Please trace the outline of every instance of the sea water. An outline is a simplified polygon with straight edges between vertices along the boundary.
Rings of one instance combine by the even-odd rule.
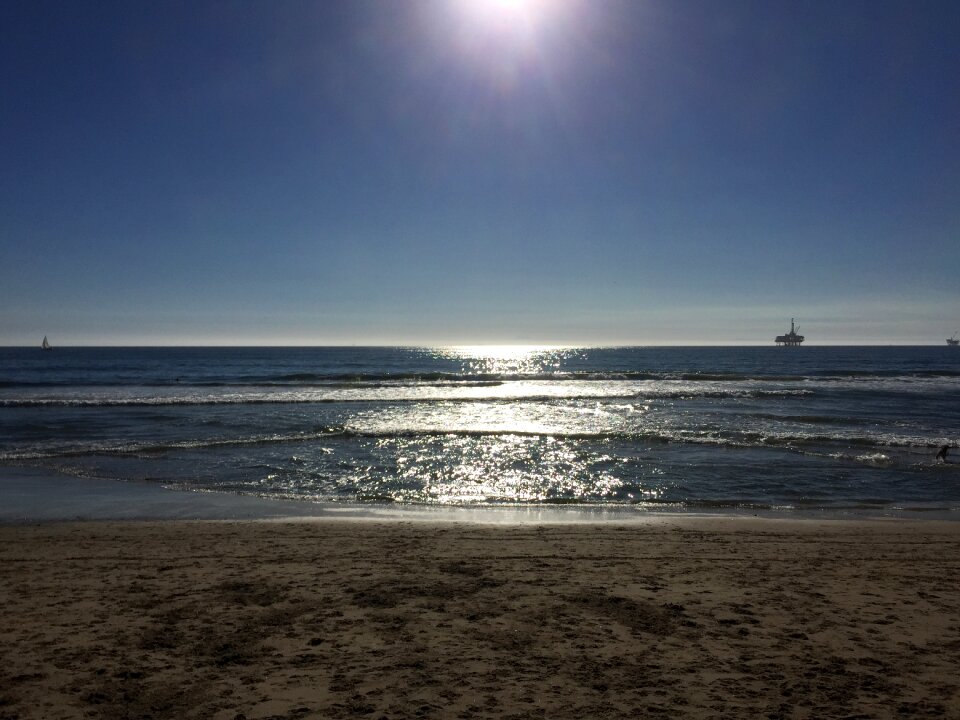
[[[571,504],[681,510],[851,510],[960,512],[960,450],[945,463],[935,460],[939,446],[957,446],[960,435],[960,349],[945,347],[462,348],[327,347],[309,348],[110,348],[0,348],[0,465],[39,468],[81,477],[151,482],[171,487],[330,502],[384,502],[438,505]]]

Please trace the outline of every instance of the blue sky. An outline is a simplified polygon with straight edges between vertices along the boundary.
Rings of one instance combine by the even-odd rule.
[[[960,6],[954,2],[813,2],[653,0],[329,0],[322,2],[7,2],[0,11],[0,344],[36,344],[45,333],[56,344],[375,344],[382,343],[767,344],[796,317],[810,343],[938,343],[960,328]]]

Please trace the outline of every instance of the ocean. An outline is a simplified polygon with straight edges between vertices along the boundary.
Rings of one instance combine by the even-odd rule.
[[[76,477],[155,483],[168,487],[331,503],[392,503],[439,506],[571,505],[699,512],[846,512],[954,514],[960,512],[960,449],[944,463],[935,458],[941,445],[957,446],[960,435],[960,348],[935,347],[831,347],[415,348],[393,347],[239,348],[0,348],[0,466],[44,469]]]

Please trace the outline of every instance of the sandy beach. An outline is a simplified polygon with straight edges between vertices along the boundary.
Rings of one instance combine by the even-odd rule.
[[[857,718],[960,717],[960,587],[960,525],[940,522],[786,520],[662,517],[646,523],[494,526],[460,523],[346,521],[201,521],[60,523],[0,527],[0,653],[0,718],[605,718],[650,717],[729,718]]]

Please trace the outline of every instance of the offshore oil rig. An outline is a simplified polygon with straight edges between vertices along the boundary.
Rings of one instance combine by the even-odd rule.
[[[788,334],[776,336],[775,341],[777,346],[791,346],[795,347],[800,346],[804,340],[804,336],[798,334],[794,326],[794,319],[791,317],[791,328]]]

